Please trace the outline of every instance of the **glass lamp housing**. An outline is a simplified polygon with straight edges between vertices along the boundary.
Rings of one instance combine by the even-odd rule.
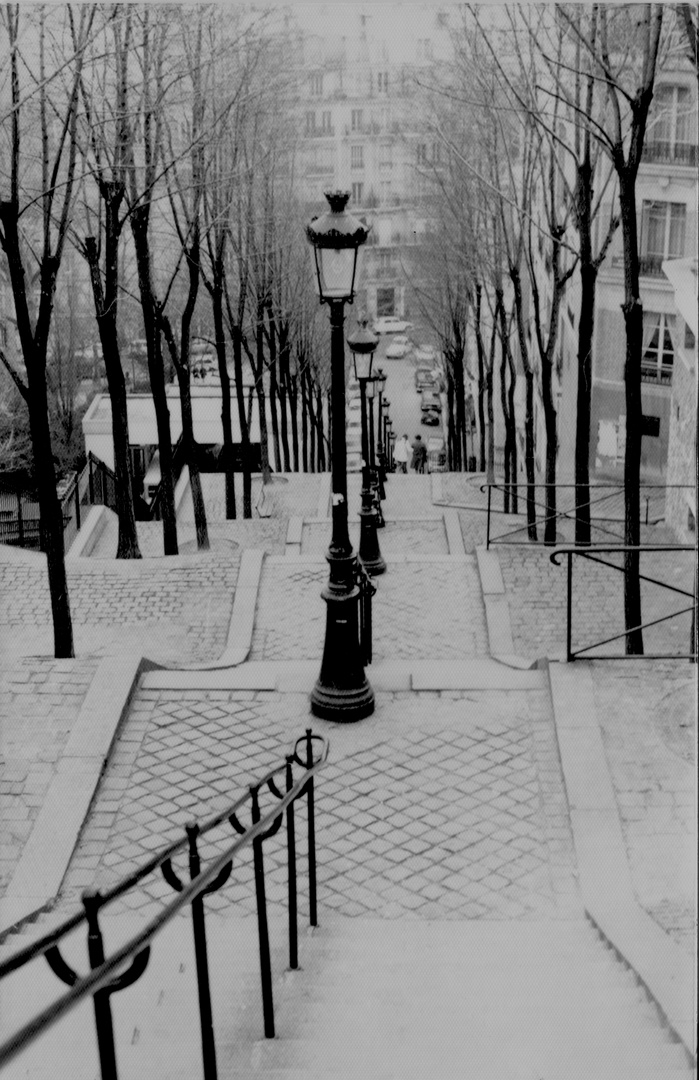
[[[314,217],[306,227],[307,240],[312,244],[315,286],[321,302],[334,301],[352,302],[354,298],[359,248],[365,243],[369,232],[369,226],[346,211],[345,207],[349,199],[349,191],[330,191],[325,194],[331,209],[322,215]]]

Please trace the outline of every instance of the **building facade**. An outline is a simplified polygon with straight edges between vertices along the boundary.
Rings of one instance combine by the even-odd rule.
[[[386,315],[411,317],[409,256],[424,230],[424,214],[419,205],[426,186],[422,172],[440,155],[437,141],[429,137],[419,78],[435,61],[434,19],[425,12],[424,23],[395,29],[390,36],[376,34],[371,14],[357,13],[353,33],[340,38],[305,35],[297,101],[299,165],[298,193],[309,210],[323,207],[325,189],[341,187],[351,191],[350,211],[361,216],[372,226],[368,242],[363,251],[356,307],[365,309],[371,318]]]
[[[679,348],[683,348],[683,331],[677,316],[673,287],[662,270],[665,260],[681,260],[697,249],[697,79],[688,64],[658,72],[637,186],[637,200],[643,321],[642,400],[643,413],[642,476],[649,481],[662,479],[666,472],[671,425],[671,408]],[[618,477],[623,471],[625,443],[625,390],[624,386],[625,330],[621,307],[624,297],[622,238],[619,229],[599,274],[594,339],[590,466],[598,476]],[[603,223],[609,218],[604,207],[598,219]]]

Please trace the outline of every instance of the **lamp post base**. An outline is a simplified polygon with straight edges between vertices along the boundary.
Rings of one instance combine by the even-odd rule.
[[[310,697],[312,715],[337,722],[354,722],[374,714],[374,693],[366,677],[359,635],[359,612],[360,590],[353,582],[354,557],[329,557],[331,580],[321,594],[326,603],[326,625],[325,642],[320,674]]]

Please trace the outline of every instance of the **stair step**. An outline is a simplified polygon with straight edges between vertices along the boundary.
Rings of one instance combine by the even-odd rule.
[[[441,1058],[434,1058],[427,1072],[421,1065],[413,1069],[407,1066],[397,1072],[392,1065],[384,1066],[377,1064],[370,1075],[364,1074],[361,1080],[466,1080],[529,1080],[691,1080],[694,1074],[689,1067],[664,1067],[636,1065],[602,1064],[595,1066],[587,1062],[575,1062],[567,1066],[564,1076],[557,1072],[528,1069],[526,1065],[503,1065],[499,1063],[481,1063],[476,1077],[471,1067],[471,1060],[457,1062],[451,1070]],[[339,1061],[336,1065],[317,1068],[312,1065],[306,1068],[269,1068],[250,1074],[250,1080],[254,1077],[266,1080],[325,1080],[329,1075],[335,1080],[359,1080],[358,1074],[353,1067],[345,1068]],[[36,1080],[53,1080],[47,1075]]]
[[[521,1077],[561,1079],[561,1073],[567,1079],[571,1069],[580,1068],[583,1058],[590,1078],[594,1070],[607,1070],[613,1075],[618,1075],[617,1069],[653,1068],[656,1077],[659,1069],[689,1069],[686,1053],[680,1045],[634,1045],[624,1049],[590,1046],[589,1040],[559,1048],[551,1045],[550,1033],[543,1036],[541,1048],[532,1048],[531,1040],[493,1043],[475,1048],[465,1039],[458,1039],[459,1044],[429,1049],[402,1043],[398,1046],[375,1040],[365,1047],[352,1043],[341,1045],[319,1032],[316,1038],[277,1039],[256,1043],[252,1062],[258,1074],[268,1068],[307,1067],[320,1071],[345,1070],[351,1066],[357,1076],[375,1079],[381,1075],[400,1077],[414,1073],[432,1080],[436,1064],[445,1076],[471,1076],[481,1080],[482,1070],[499,1071],[519,1068]]]

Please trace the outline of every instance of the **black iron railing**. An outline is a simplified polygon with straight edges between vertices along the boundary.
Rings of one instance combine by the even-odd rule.
[[[195,821],[186,827],[185,837],[175,841],[104,893],[92,890],[83,893],[83,909],[44,936],[0,963],[0,981],[42,954],[57,977],[70,986],[70,991],[34,1016],[0,1046],[0,1069],[86,997],[92,996],[102,1080],[118,1080],[116,1050],[109,997],[135,983],[148,966],[152,941],[186,905],[191,906],[202,1046],[202,1073],[204,1080],[217,1080],[216,1051],[206,943],[204,897],[222,887],[231,874],[234,856],[247,846],[252,846],[257,911],[264,1033],[269,1039],[275,1035],[271,960],[267,916],[263,848],[264,840],[278,832],[286,816],[287,832],[289,940],[289,967],[298,969],[298,922],[296,841],[294,811],[297,800],[307,797],[309,901],[309,925],[317,926],[317,902],[314,799],[314,777],[328,759],[328,742],[308,728],[282,764],[267,773],[232,805],[201,826]],[[158,869],[177,894],[141,931],[108,957],[105,953],[99,918],[101,910],[136,887]],[[90,972],[81,976],[66,963],[60,951],[61,940],[82,924],[86,923]],[[228,822],[239,836],[203,868],[199,850],[199,839]],[[173,869],[173,858],[186,851],[189,862],[189,881],[185,883]],[[259,796],[265,789],[277,802],[263,815]],[[247,807],[251,822],[245,826],[239,818]],[[293,775],[296,765],[304,770],[296,780]],[[319,754],[314,758],[314,744],[318,744]]]
[[[481,484],[480,490],[487,493],[486,549],[495,544],[508,545],[526,545],[543,541],[547,523],[575,522],[577,513],[584,508],[589,511],[591,534],[600,542],[624,541],[624,483],[596,483],[589,486],[589,499],[585,502],[569,504],[549,515],[547,504],[538,496],[534,500],[537,528],[538,542],[528,538],[528,526],[523,514],[526,507],[527,485],[519,482],[514,484]],[[690,485],[641,484],[641,523],[647,525],[656,524],[664,519],[664,493],[672,489],[693,490]],[[511,496],[515,490],[518,496],[518,505],[521,509],[517,516],[521,521],[504,532],[492,535],[494,515],[501,512],[494,509],[492,498],[493,492]],[[566,500],[577,489],[575,484],[537,485],[535,490],[540,491],[554,485],[558,497],[559,491]]]
[[[360,562],[357,559],[355,577],[355,582],[360,591],[359,608],[359,638],[360,650],[364,665],[371,665],[373,652],[373,632],[372,599],[377,590],[371,578]]]
[[[641,546],[611,545],[590,547],[558,547],[550,556],[551,562],[558,566],[560,557],[567,556],[566,637],[566,658],[570,662],[580,657],[597,660],[642,659],[679,659],[696,661],[696,613],[697,609],[696,578],[692,592],[657,578],[639,574],[639,581],[658,586],[669,592],[690,599],[690,604],[642,624],[580,647],[573,648],[573,558],[580,557],[624,574],[623,562],[616,563],[600,556],[614,554],[623,556],[627,552],[651,553],[694,552],[694,547],[685,545]],[[680,653],[625,654],[597,653],[590,655],[591,651],[621,640],[626,640],[627,635],[688,615],[692,616],[691,644],[687,651]]]

